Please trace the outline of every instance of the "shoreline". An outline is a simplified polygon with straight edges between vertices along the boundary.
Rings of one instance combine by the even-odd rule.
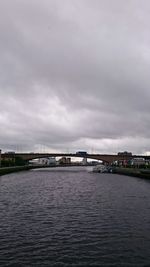
[[[7,175],[5,174],[10,174],[15,172],[26,171],[33,169],[49,168],[62,167],[68,167],[68,165],[63,165],[55,166],[51,165],[53,166],[48,166],[42,165],[44,166],[40,165],[42,166],[34,166],[24,165],[26,166],[21,166],[5,167],[1,167],[0,170],[0,176]],[[74,165],[70,165],[69,167],[80,166],[75,164]],[[90,164],[89,166],[91,166]]]
[[[113,169],[113,173],[127,176],[135,177],[145,179],[150,179],[150,170],[148,169],[140,169],[134,168],[136,169],[130,168],[121,168],[117,167]]]
[[[4,167],[0,168],[0,176],[12,173],[26,170],[30,170],[31,168],[31,166],[15,166],[13,167]]]
[[[150,170],[148,169],[140,169],[134,168],[136,169],[130,168],[121,168],[117,167],[113,168],[113,174],[118,174],[128,176],[140,178],[145,179],[150,179]],[[49,166],[31,166],[25,165],[27,166],[20,166],[8,167],[4,167],[0,168],[0,176],[7,175],[5,174],[10,174],[15,172],[26,171],[33,169],[40,168],[44,168],[51,167]],[[52,167],[50,168],[54,168],[54,166],[51,166]]]

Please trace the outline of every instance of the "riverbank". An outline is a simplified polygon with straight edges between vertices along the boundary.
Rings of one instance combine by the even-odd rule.
[[[118,174],[120,174],[135,177],[146,179],[150,179],[150,170],[148,169],[129,168],[122,168],[117,167],[113,168],[113,173]],[[0,168],[0,176],[15,172],[26,171],[31,169],[42,168],[46,168],[46,166],[17,166],[13,167],[8,167]]]
[[[16,172],[27,170],[29,170],[33,167],[29,166],[17,166],[13,167],[8,167],[0,168],[0,176],[11,173]]]
[[[150,179],[150,171],[149,169],[145,169],[131,168],[121,168],[117,167],[113,169],[113,173],[125,175],[135,177],[147,179]]]
[[[35,166],[33,165],[18,166],[8,167],[4,167],[0,168],[0,176],[16,172],[25,171],[33,169],[53,168],[58,167],[69,167],[67,166],[71,167],[80,166],[76,164],[69,165],[63,164],[65,165],[57,165],[59,166],[53,165],[49,166],[43,165],[38,165],[40,166],[36,165]],[[90,164],[89,166],[91,166]]]

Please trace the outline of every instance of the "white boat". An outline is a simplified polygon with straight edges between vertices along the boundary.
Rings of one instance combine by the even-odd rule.
[[[93,172],[99,173],[103,173],[108,172],[108,170],[106,166],[101,164],[97,165],[93,167]]]

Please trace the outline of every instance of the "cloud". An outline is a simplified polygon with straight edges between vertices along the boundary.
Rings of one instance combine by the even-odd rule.
[[[75,151],[80,149],[111,153],[123,150],[131,150],[135,153],[144,153],[149,150],[150,124],[149,112],[150,84],[149,72],[150,64],[149,15],[150,7],[149,0],[142,3],[138,0],[122,1],[114,0],[113,2],[109,0],[101,1],[83,0],[79,1],[71,0],[58,1],[50,0],[29,0],[15,1],[2,0],[0,4],[0,33],[1,37],[0,48],[0,123],[1,127],[0,134],[0,145],[4,150],[12,148],[29,151],[37,150],[44,145],[48,151]]]

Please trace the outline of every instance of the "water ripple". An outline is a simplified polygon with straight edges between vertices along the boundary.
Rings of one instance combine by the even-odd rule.
[[[149,226],[150,220],[150,183],[144,180],[139,181],[139,179],[110,174],[96,174],[83,171],[67,171],[60,172],[53,170],[52,172],[44,171],[25,172],[5,176],[1,178],[0,185],[0,212],[1,216],[0,225],[0,266],[5,267],[13,266],[17,267],[58,266],[68,267],[89,266],[150,266],[150,258],[149,254],[150,240],[150,230]]]

